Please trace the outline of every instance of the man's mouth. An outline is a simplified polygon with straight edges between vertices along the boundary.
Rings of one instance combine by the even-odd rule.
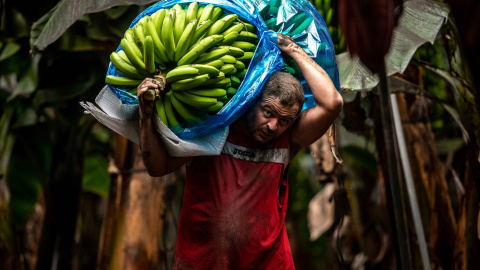
[[[272,132],[262,131],[261,134],[262,137],[266,138],[270,138],[274,136],[274,133]]]

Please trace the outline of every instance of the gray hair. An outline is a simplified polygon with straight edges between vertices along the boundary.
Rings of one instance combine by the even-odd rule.
[[[281,104],[284,105],[291,106],[298,102],[300,110],[301,111],[305,98],[303,88],[301,84],[294,76],[289,73],[285,72],[274,72],[267,81],[264,87],[258,102],[262,100],[268,96],[272,96],[278,98]]]

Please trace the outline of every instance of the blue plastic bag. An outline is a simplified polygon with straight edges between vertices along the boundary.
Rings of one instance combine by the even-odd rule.
[[[302,0],[251,0],[263,18],[267,28],[276,32],[290,35],[296,42],[314,61],[326,71],[338,91],[340,92],[340,82],[339,75],[333,43],[327,26],[323,18],[316,8],[308,1]],[[302,84],[305,94],[305,102],[302,110],[312,106],[315,104],[311,91],[302,74],[300,72],[294,75]],[[295,33],[303,22],[309,25],[304,31]],[[284,59],[285,63],[289,63],[288,59]],[[292,23],[297,19],[297,23]]]
[[[265,24],[255,5],[251,1],[231,0],[208,0],[204,1],[199,1],[199,4],[212,4],[223,8],[225,13],[234,13],[257,28],[257,34],[259,41],[252,60],[249,65],[246,75],[237,91],[236,95],[215,115],[208,118],[203,122],[194,126],[186,128],[175,134],[182,139],[187,139],[196,137],[213,131],[217,129],[226,127],[236,120],[251,106],[255,99],[259,94],[264,84],[270,75],[276,71],[280,71],[283,67],[283,61],[276,43],[276,33],[267,29]],[[176,4],[188,4],[192,2],[187,0],[169,0],[157,3],[147,8],[134,19],[129,28],[134,27],[137,22],[147,14],[152,14],[158,10],[164,8],[169,8]],[[109,86],[124,104],[138,104],[137,97],[120,88],[110,85]],[[121,76],[116,70],[114,65],[110,63],[107,73],[109,75]],[[116,51],[121,50],[120,44]]]

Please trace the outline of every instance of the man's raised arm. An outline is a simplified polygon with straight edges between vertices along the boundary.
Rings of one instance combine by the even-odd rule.
[[[154,101],[148,101],[143,98],[146,92],[150,89],[154,89],[158,96],[160,84],[157,80],[151,78],[147,78],[137,87],[137,95],[139,103],[139,112],[140,116],[139,123],[139,135],[140,147],[145,167],[151,176],[163,176],[175,170],[187,162],[191,158],[187,157],[173,157],[169,156],[167,151],[157,132],[153,126],[152,120],[154,115],[153,111],[154,109]]]
[[[319,139],[329,128],[341,111],[343,104],[343,100],[326,72],[312,59],[308,55],[293,39],[288,36],[282,34],[278,34],[278,40],[279,48],[285,57],[291,57],[299,67],[304,77],[310,88],[315,101],[316,105],[306,109],[300,114],[292,126],[291,132],[292,136],[291,153],[291,158],[304,148]]]

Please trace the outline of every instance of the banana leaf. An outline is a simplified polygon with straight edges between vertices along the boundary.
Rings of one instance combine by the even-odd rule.
[[[385,58],[386,72],[388,76],[398,73],[403,73],[415,53],[420,46],[428,42],[433,44],[438,33],[442,25],[448,17],[448,9],[446,5],[436,1],[426,0],[414,0],[403,3],[403,12],[399,20],[398,25],[394,30],[390,49]],[[373,74],[357,57],[350,57],[349,53],[345,52],[336,56],[340,77],[340,83],[342,90],[346,90],[369,91],[379,84],[379,78],[377,74]]]
[[[116,6],[130,4],[143,5],[158,1],[146,0],[125,1],[123,0],[62,0],[55,7],[33,24],[30,36],[30,44],[34,50],[44,50],[49,45],[54,42],[77,20],[81,17],[86,14],[99,12]]]

